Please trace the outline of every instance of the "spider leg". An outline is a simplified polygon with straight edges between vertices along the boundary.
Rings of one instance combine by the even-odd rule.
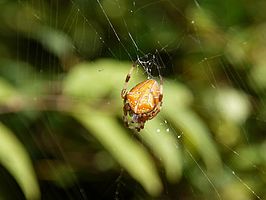
[[[129,127],[128,116],[128,112],[130,111],[130,107],[128,103],[127,104],[125,99],[124,101],[124,105],[123,110],[124,114],[123,117],[123,121],[126,127]]]
[[[144,129],[144,126],[145,122],[143,121],[141,122],[140,123],[140,129]]]
[[[129,124],[128,121],[127,116],[123,116],[123,120],[125,127],[129,128]]]
[[[161,102],[163,97],[163,79],[161,75],[159,73],[160,81],[160,91],[159,102]]]
[[[139,121],[139,126],[137,126],[134,128],[138,131],[136,132],[140,132],[141,129],[144,129],[144,126],[145,122],[141,121],[140,123]]]
[[[153,119],[160,111],[162,104],[162,100],[163,96],[161,93],[159,97],[159,102],[156,107],[155,107],[153,111],[152,111],[147,115],[149,116],[148,119],[149,120]]]
[[[157,108],[156,106],[155,110],[150,113],[150,115],[149,120],[153,119],[160,111],[160,107]]]
[[[121,92],[121,97],[124,98],[126,97],[128,84],[129,81],[133,72],[133,71],[137,65],[136,61],[135,63],[134,61],[133,65],[130,70],[126,77],[125,81],[124,86]]]

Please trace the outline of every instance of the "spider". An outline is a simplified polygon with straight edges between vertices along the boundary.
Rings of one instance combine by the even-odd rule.
[[[154,118],[160,111],[162,105],[163,93],[163,81],[161,75],[159,75],[160,79],[160,85],[155,79],[149,79],[139,83],[129,91],[127,91],[128,83],[131,77],[131,75],[134,70],[136,66],[144,64],[138,59],[133,65],[130,70],[126,77],[125,81],[124,86],[121,92],[121,96],[124,100],[123,113],[124,111],[123,120],[126,127],[131,128],[129,124],[135,124],[134,128],[139,132],[140,130],[144,128],[145,122]],[[131,120],[128,120],[128,114],[131,118]]]

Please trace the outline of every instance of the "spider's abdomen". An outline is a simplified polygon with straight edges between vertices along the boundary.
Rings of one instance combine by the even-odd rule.
[[[152,79],[149,79],[138,84],[134,87],[127,93],[127,97],[126,97],[131,108],[134,113],[139,114],[147,113],[153,110],[155,106],[159,103],[160,89],[159,85],[157,81]]]

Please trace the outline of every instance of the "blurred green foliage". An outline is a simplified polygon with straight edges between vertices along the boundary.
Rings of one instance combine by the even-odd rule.
[[[253,2],[243,1],[172,1],[168,0],[152,1],[105,0],[101,1],[81,0],[35,0],[0,0],[0,180],[0,199],[154,199],[265,199],[266,175],[266,142],[265,138],[266,124],[265,90],[266,86],[266,50],[265,39],[266,31],[265,16],[266,3],[262,0]],[[158,58],[159,69],[153,69],[151,73],[158,70],[164,77],[164,91],[163,106],[160,114],[146,124],[144,130],[138,133],[124,127],[121,119],[123,103],[120,94],[126,76],[135,60],[147,53],[153,54]],[[139,66],[130,80],[130,87],[148,77],[146,72]]]

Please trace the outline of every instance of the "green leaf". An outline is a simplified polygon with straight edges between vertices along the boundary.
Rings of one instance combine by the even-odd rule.
[[[7,129],[4,125],[0,123],[0,161],[2,165],[6,168],[15,179],[21,188],[24,193],[26,198],[31,200],[40,198],[40,192],[38,182],[36,178],[32,164],[29,156],[24,147],[11,131]]]
[[[127,170],[129,174],[137,180],[145,189],[149,194],[155,196],[159,194],[162,189],[162,185],[153,161],[146,150],[133,138],[128,136],[117,122],[114,117],[98,111],[96,110],[91,110],[84,106],[76,107],[75,111],[72,115],[78,121],[94,136],[99,140],[102,144],[116,160],[121,166]]]
[[[145,143],[150,147],[154,154],[162,163],[165,169],[167,178],[170,181],[174,182],[180,179],[182,174],[182,156],[181,151],[179,147],[178,140],[175,133],[172,128],[169,128],[168,124],[160,120],[157,115],[157,117],[147,122],[143,131],[142,131],[140,136]]]
[[[190,102],[192,102],[192,97],[188,89],[181,85],[181,84],[169,82],[165,84],[165,89],[164,102],[162,110],[165,115],[173,124],[177,128],[182,131],[185,140],[189,141],[197,150],[201,156],[207,167],[212,172],[217,172],[222,169],[222,165],[219,154],[217,150],[214,142],[211,137],[209,130],[201,119],[190,107]]]
[[[42,43],[43,46],[48,50],[59,57],[70,54],[72,51],[72,42],[69,36],[63,32],[59,31],[47,26],[42,26],[40,25],[36,31],[35,34],[35,38]]]
[[[120,92],[123,86],[125,79],[125,77],[129,70],[132,64],[125,62],[121,62],[109,59],[102,59],[95,62],[85,62],[77,65],[70,71],[63,84],[63,88],[64,94],[74,97],[85,98],[91,98],[88,100],[93,100],[97,99],[102,98],[111,91],[112,96],[120,99]]]

